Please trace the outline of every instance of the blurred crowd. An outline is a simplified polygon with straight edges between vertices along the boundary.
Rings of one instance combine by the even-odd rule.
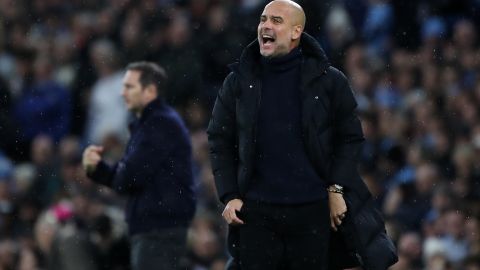
[[[222,207],[217,200],[208,158],[208,148],[205,130],[216,94],[228,72],[228,64],[238,59],[244,47],[255,38],[259,15],[267,1],[255,0],[0,0],[0,270],[62,269],[67,270],[128,269],[129,248],[122,211],[124,200],[107,188],[95,185],[85,176],[81,164],[81,153],[86,144],[104,144],[106,160],[115,161],[120,157],[127,137],[128,115],[120,95],[124,65],[139,60],[154,61],[165,67],[169,76],[165,97],[183,116],[191,132],[199,197],[198,211],[189,233],[185,266],[192,270],[223,269],[227,256],[225,249],[225,225],[220,216]],[[388,232],[397,244],[400,261],[391,269],[480,270],[480,76],[479,17],[480,0],[408,1],[366,0],[298,1],[307,13],[307,31],[321,42],[332,64],[346,73],[354,90],[366,140],[359,169],[386,220]]]

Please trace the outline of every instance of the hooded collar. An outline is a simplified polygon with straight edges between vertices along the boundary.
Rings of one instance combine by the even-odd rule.
[[[299,46],[305,59],[304,64],[313,65],[312,68],[316,68],[319,74],[324,72],[330,65],[327,57],[320,45],[312,36],[304,32],[302,33]],[[262,57],[260,53],[260,48],[258,40],[254,40],[244,49],[240,58],[239,62],[229,65],[233,72],[237,72],[241,75],[246,76],[253,74],[259,74],[261,66],[261,61]]]
[[[261,59],[263,67],[274,72],[282,72],[290,69],[297,66],[301,63],[302,59],[302,53],[300,48],[298,47],[297,47],[293,49],[287,54],[282,56],[270,58],[262,57]]]

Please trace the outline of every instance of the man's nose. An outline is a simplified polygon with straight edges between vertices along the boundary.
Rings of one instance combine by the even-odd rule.
[[[262,30],[269,29],[271,29],[271,22],[270,20],[266,20],[265,23],[264,21],[261,27]]]

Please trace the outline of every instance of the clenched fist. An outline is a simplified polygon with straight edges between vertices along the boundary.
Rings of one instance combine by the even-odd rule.
[[[102,146],[90,145],[84,150],[82,158],[82,163],[84,170],[88,173],[93,172],[96,168],[98,164],[102,159],[101,155],[103,151],[103,147]]]

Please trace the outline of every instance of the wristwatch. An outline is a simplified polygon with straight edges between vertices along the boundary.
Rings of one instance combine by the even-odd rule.
[[[343,194],[344,192],[344,190],[343,186],[336,184],[332,184],[334,185],[330,185],[327,189],[328,192],[338,193]]]

